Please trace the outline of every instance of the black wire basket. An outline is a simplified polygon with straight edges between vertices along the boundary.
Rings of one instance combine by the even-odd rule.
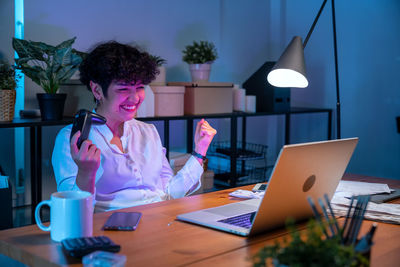
[[[247,143],[237,142],[237,150],[233,151],[230,146],[230,141],[219,141],[217,142],[213,142],[208,152],[209,160],[208,168],[214,171],[215,175],[214,178],[214,182],[217,187],[230,187],[233,183],[237,186],[250,184],[260,182],[265,182],[267,179],[267,173],[269,168],[267,165],[267,146],[265,145],[251,143]],[[231,156],[236,156],[236,176],[232,176],[230,169],[230,162]]]
[[[209,150],[208,154],[210,155],[217,156],[225,158],[229,158],[235,155],[238,160],[261,159],[265,159],[267,154],[267,146],[265,145],[251,143],[247,143],[237,142],[237,147],[236,151],[232,151],[231,145],[230,141],[218,141],[212,143]]]

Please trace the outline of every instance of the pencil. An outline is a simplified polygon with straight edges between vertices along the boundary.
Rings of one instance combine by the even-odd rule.
[[[321,208],[326,219],[329,226],[329,230],[330,229],[332,233],[332,237],[336,235],[335,233],[335,229],[333,227],[329,217],[327,213],[326,208],[322,200],[323,199],[318,198],[318,201]]]
[[[340,229],[338,223],[336,219],[336,217],[330,203],[330,201],[327,194],[324,194],[324,197],[328,207],[331,215],[338,234],[340,237],[341,239],[342,237],[340,231]]]
[[[320,225],[324,234],[325,234],[326,238],[329,238],[329,236],[326,230],[324,225],[323,224],[320,216],[310,196],[308,196],[307,199],[310,205],[316,219],[316,220]]]

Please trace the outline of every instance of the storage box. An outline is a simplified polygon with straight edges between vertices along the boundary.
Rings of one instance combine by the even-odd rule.
[[[184,107],[184,113],[188,115],[214,114],[217,113],[231,113],[233,105],[233,83],[205,82],[171,82],[167,85],[178,86],[185,86]]]
[[[155,108],[154,115],[157,116],[182,116],[184,113],[184,102],[185,86],[151,86],[154,93],[154,110]]]
[[[213,189],[214,185],[214,171],[210,170],[208,170],[204,172],[201,177],[201,187],[193,194],[197,194],[207,192]]]
[[[269,72],[274,66],[275,62],[266,62],[247,80],[243,84],[243,86],[246,90],[247,95],[256,95],[256,112],[284,112],[290,110],[290,88],[282,88],[273,86],[268,82],[266,78]]]

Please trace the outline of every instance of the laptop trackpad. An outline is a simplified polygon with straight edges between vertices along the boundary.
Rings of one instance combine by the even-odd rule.
[[[258,206],[242,203],[238,202],[240,203],[235,203],[222,206],[214,208],[212,208],[204,210],[205,212],[209,212],[217,215],[229,217],[246,213],[254,212],[257,211]]]

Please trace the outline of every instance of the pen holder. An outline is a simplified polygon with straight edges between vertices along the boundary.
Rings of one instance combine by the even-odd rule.
[[[362,237],[362,238],[358,240],[354,249],[357,252],[355,253],[359,253],[369,260],[372,247],[374,243],[370,241],[368,241],[368,234],[367,234]]]

